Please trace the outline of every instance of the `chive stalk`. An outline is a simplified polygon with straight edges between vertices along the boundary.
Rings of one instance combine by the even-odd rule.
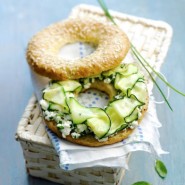
[[[148,69],[149,67],[155,75],[158,77],[169,87],[177,93],[183,96],[185,96],[185,93],[183,93],[178,90],[163,78],[161,74],[156,71],[149,63],[140,53],[131,42],[131,50],[133,54],[137,59],[139,62],[147,72],[161,94],[167,104],[170,109],[170,110],[174,111],[173,110],[171,106],[163,92],[158,84],[154,78],[151,73]],[[114,20],[114,19],[111,14],[110,14],[108,9],[104,1],[105,0],[98,0],[99,3],[101,7],[104,12],[106,17],[112,22],[113,22],[113,24],[117,25]]]
[[[131,49],[135,51],[137,53],[134,55],[138,55],[142,60],[142,61],[146,62],[145,63],[157,76],[169,87],[179,94],[183,96],[185,96],[185,93],[183,93],[178,90],[164,79],[160,73],[159,73],[155,70],[154,69],[146,60],[139,52],[133,45],[131,42]]]

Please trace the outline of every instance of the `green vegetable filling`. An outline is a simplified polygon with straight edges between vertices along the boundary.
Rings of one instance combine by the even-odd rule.
[[[67,115],[72,123],[73,126],[70,126],[71,131],[76,139],[78,137],[81,135],[77,132],[77,126],[80,125],[79,128],[81,128],[86,125],[83,130],[83,133],[89,133],[89,131],[93,132],[97,139],[101,139],[109,136],[115,134],[115,133],[128,127],[133,122],[138,120],[141,113],[141,107],[146,103],[148,94],[145,82],[144,76],[138,69],[137,65],[133,64],[122,64],[116,68],[102,73],[101,75],[83,79],[75,80],[59,81],[55,81],[51,82],[49,86],[43,92],[43,100],[41,101],[46,101],[46,104],[50,104],[49,105],[46,111],[43,107],[45,114],[49,111],[54,115],[56,114],[58,116],[52,116],[50,119],[58,123],[59,130],[65,130],[64,126],[62,125],[63,121],[65,124],[65,116]],[[81,105],[76,98],[77,94],[83,91],[91,86],[91,84],[95,83],[101,79],[105,83],[111,83],[114,89],[116,89],[117,94],[114,96],[105,109],[103,109],[96,107],[89,108]]]

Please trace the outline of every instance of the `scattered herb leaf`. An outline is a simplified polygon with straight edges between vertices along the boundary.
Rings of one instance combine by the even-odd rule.
[[[151,184],[145,181],[140,181],[138,182],[137,182],[131,185],[151,185]]]
[[[158,174],[161,178],[165,178],[167,174],[167,169],[163,162],[159,160],[156,160],[155,167],[155,169]]]

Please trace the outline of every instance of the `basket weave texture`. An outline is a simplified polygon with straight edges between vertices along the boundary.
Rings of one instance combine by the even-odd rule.
[[[97,167],[91,168],[80,169],[71,171],[66,171],[62,170],[59,166],[59,160],[58,156],[49,139],[45,130],[45,125],[43,124],[42,117],[39,106],[34,95],[30,100],[20,121],[17,131],[16,138],[20,143],[22,147],[24,156],[26,161],[26,165],[27,171],[30,175],[47,179],[51,181],[56,182],[67,185],[77,184],[86,185],[97,185],[104,184],[108,185],[119,184],[124,174],[124,169],[120,168]]]
[[[16,138],[20,143],[22,147],[25,159],[27,171],[30,175],[43,178],[55,182],[67,185],[73,184],[90,185],[90,184],[97,185],[104,184],[109,185],[117,185],[121,183],[121,180],[124,174],[124,169],[120,168],[97,167],[73,170],[74,171],[65,171],[59,168],[59,158],[48,137],[45,128],[39,106],[34,95],[30,100],[20,121],[17,129]],[[145,58],[149,60],[151,65],[158,71],[166,55],[170,42],[172,34],[172,30],[170,26],[163,22],[149,20],[122,14],[113,11],[112,13],[116,21],[125,32],[132,42]],[[81,5],[74,8],[70,17],[87,17],[97,19],[104,21],[106,19],[100,9],[93,6],[85,5]]]

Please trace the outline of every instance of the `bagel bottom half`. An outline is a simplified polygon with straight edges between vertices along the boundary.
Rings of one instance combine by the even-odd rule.
[[[74,138],[70,135],[66,136],[65,140],[69,141],[76,144],[92,147],[96,147],[100,146],[113,144],[121,141],[127,138],[134,130],[135,129],[127,128],[123,130],[110,137],[109,137],[107,141],[100,142],[96,139],[94,137],[92,134],[86,135],[76,139],[77,138]],[[46,125],[55,133],[59,136],[58,137],[62,138],[62,134],[58,129],[55,122],[53,121],[49,121],[45,120]],[[148,96],[147,98],[147,102],[143,107],[141,113],[142,115],[138,121],[139,124],[142,120],[147,110],[148,106]]]
[[[80,145],[89,146],[93,147],[113,144],[121,141],[128,137],[133,131],[136,125],[141,122],[147,110],[149,100],[146,81],[143,74],[142,74],[136,64],[124,64],[115,69],[104,72],[98,77],[94,77],[91,79],[85,79],[65,81],[53,81],[43,91],[43,97],[41,105],[43,105],[42,110],[47,111],[45,115],[44,111],[45,122],[49,128],[61,138]],[[97,114],[96,111],[98,107],[92,107],[95,112],[86,111],[88,107],[82,105],[77,101],[79,93],[87,91],[89,89],[94,89],[105,92],[109,97],[109,103],[103,108],[99,108],[98,110],[105,114]],[[74,137],[74,134],[78,134],[83,133],[75,129],[76,124],[85,124],[90,131],[84,133],[78,137]],[[70,132],[65,130],[61,117],[63,117],[65,125],[65,115],[68,115],[70,122],[74,124]],[[108,121],[101,121],[105,117],[101,115],[104,115]],[[54,116],[48,114],[47,115],[48,109]],[[58,115],[51,111],[59,111]],[[119,125],[125,121],[126,125]],[[45,105],[42,103],[45,102]]]

